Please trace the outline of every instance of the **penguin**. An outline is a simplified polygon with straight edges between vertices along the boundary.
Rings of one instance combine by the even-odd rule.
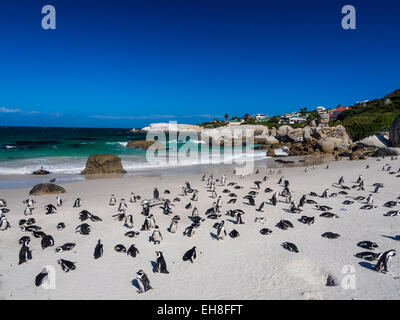
[[[188,236],[189,237],[193,236],[195,232],[194,228],[195,228],[193,224],[189,226],[188,226],[183,233],[184,236]]]
[[[239,233],[237,230],[233,229],[230,233],[229,231],[229,235],[231,238],[235,238],[239,237],[240,234]]]
[[[121,199],[119,204],[118,211],[122,212],[126,212],[127,208],[127,204],[126,204],[124,199]]]
[[[54,240],[52,236],[50,235],[44,235],[46,236],[42,237],[41,241],[41,245],[42,249],[46,249],[48,247],[54,246]]]
[[[260,186],[262,183],[262,181],[254,181],[254,185],[255,184],[257,189],[260,190]]]
[[[0,217],[0,230],[3,231],[4,231],[10,228],[11,226],[6,217],[2,214]]]
[[[236,215],[236,224],[244,224],[243,220],[242,219],[242,212],[237,212]]]
[[[315,219],[314,217],[303,216],[298,220],[301,222],[305,224],[308,224],[309,225],[314,223]]]
[[[98,259],[103,256],[103,245],[100,239],[99,239],[94,251],[94,259]]]
[[[127,251],[127,255],[130,255],[132,257],[136,257],[137,254],[139,254],[139,250],[136,248],[134,244],[132,244]]]
[[[373,204],[374,200],[373,199],[372,193],[371,195],[370,193],[366,200],[366,204]]]
[[[46,211],[46,215],[53,214],[55,214],[57,211],[56,207],[54,205],[50,204],[45,207]]]
[[[27,261],[32,259],[32,252],[27,245],[27,242],[23,242],[23,244],[19,252],[19,263],[17,264],[21,265],[23,263],[27,262]],[[28,242],[29,244],[29,241]]]
[[[280,221],[276,226],[281,229],[283,230],[287,230],[289,228],[293,228],[293,224],[290,221],[286,220],[280,220]]]
[[[75,230],[75,232],[79,232],[82,235],[89,235],[91,231],[91,226],[86,223],[79,225]]]
[[[379,258],[380,254],[378,253],[376,253],[368,251],[366,252],[361,252],[356,254],[355,256],[359,258],[364,259],[368,261],[373,261]]]
[[[134,203],[136,202],[136,197],[134,193],[132,192],[131,191],[131,195],[129,199],[129,202]]]
[[[37,231],[33,230],[32,233],[35,238],[42,238],[46,236],[46,235],[45,233],[41,231]]]
[[[57,206],[62,206],[63,201],[62,200],[60,196],[57,196],[56,199]]]
[[[225,238],[223,237],[227,235],[227,232],[224,226],[224,221],[220,221],[222,222],[220,223],[217,231],[217,238],[218,240],[222,240]]]
[[[79,214],[79,218],[81,222],[82,222],[89,219],[91,217],[91,213],[90,212],[86,210],[82,210]]]
[[[289,251],[298,253],[299,251],[296,245],[292,243],[288,242],[284,242],[282,245],[283,247]]]
[[[151,237],[151,238],[155,245],[156,244],[160,244],[161,240],[163,239],[160,231],[158,226],[155,226],[153,233]]]
[[[255,206],[255,201],[253,197],[249,195],[248,195],[243,198],[248,200],[248,204],[251,206]]]
[[[340,237],[340,235],[335,233],[330,232],[326,232],[324,233],[320,236],[330,239],[335,239]]]
[[[59,223],[58,223],[56,228],[57,228],[58,231],[62,230],[66,227],[65,224],[66,223],[61,222]]]
[[[103,220],[99,217],[91,214],[90,216],[90,220],[94,222],[98,222]]]
[[[192,211],[192,216],[191,214],[192,218],[199,216],[198,210],[197,207],[194,207]]]
[[[191,201],[198,201],[198,191],[195,191],[192,196],[191,199]]]
[[[0,207],[6,207],[7,205],[7,204],[6,200],[2,199],[0,199]]]
[[[174,219],[173,219],[170,225],[168,230],[169,230],[170,233],[176,233],[177,229],[177,221]]]
[[[115,206],[117,201],[114,195],[111,195],[111,197],[109,203],[110,206]]]
[[[183,261],[190,261],[192,264],[196,258],[196,248],[194,245],[194,247],[186,252],[182,258]]]
[[[140,294],[152,289],[151,285],[150,287],[150,282],[147,276],[142,269],[137,272],[136,280],[137,279],[140,288],[137,292]]]
[[[137,237],[140,233],[141,232],[130,231],[128,233],[127,231],[124,235],[130,238]]]
[[[133,228],[133,217],[132,215],[128,215],[125,219],[125,222],[124,226],[130,229]]]
[[[259,207],[260,208],[256,209],[256,211],[261,212],[263,212],[263,210],[262,210],[265,204],[265,202],[262,202]]]
[[[396,254],[396,250],[392,249],[387,251],[386,251],[379,256],[377,264],[375,265],[374,270],[379,272],[386,273],[388,272],[387,267],[387,265],[391,258],[395,256]]]
[[[68,272],[71,270],[75,270],[76,268],[75,263],[67,260],[62,259],[58,259],[57,262],[61,267],[63,271],[67,273]]]
[[[43,268],[39,274],[35,277],[35,285],[38,287],[45,283],[47,281],[48,277],[48,272],[46,268]]]
[[[272,233],[272,230],[271,230],[267,228],[264,228],[260,230],[260,233],[263,235],[268,235]]]
[[[322,193],[321,197],[324,198],[328,198],[328,190],[330,189],[324,189],[326,190]]]
[[[74,202],[73,206],[74,208],[82,206],[81,205],[81,198],[77,198]]]
[[[125,246],[121,244],[119,244],[115,246],[114,249],[115,251],[125,253],[127,252],[127,250]]]
[[[159,199],[159,192],[157,188],[154,188],[153,195],[154,199]]]
[[[20,245],[26,244],[27,246],[30,242],[30,237],[28,236],[24,236],[20,238],[18,242]]]
[[[24,211],[24,215],[26,216],[34,214],[33,213],[34,208],[31,208],[27,206]]]
[[[156,272],[165,273],[163,274],[167,274],[170,272],[167,270],[167,266],[162,252],[160,251],[156,251],[157,256],[156,265]]]
[[[357,245],[358,246],[365,249],[372,250],[373,250],[379,247],[376,243],[369,241],[360,241],[362,242],[358,242]]]
[[[75,243],[66,243],[61,246],[56,247],[55,252],[58,253],[72,250],[76,245]]]
[[[277,192],[275,192],[270,200],[270,203],[274,206],[276,206],[278,201],[278,199]]]

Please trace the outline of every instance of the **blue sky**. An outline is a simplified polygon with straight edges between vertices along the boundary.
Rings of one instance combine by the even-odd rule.
[[[332,0],[275,1],[195,0],[167,1],[137,0],[63,0],[43,1],[1,0],[0,5],[0,125],[119,127],[141,127],[151,122],[176,120],[180,123],[196,123],[225,115],[241,116],[245,113],[262,113],[273,115],[296,110],[301,107],[348,105],[360,100],[380,97],[400,87],[400,43],[398,39],[400,28],[399,1],[375,0],[350,1]],[[348,3],[354,5],[357,13],[357,30],[343,30],[341,26],[341,8]],[[57,30],[43,30],[41,26],[41,7],[47,4],[55,5]]]

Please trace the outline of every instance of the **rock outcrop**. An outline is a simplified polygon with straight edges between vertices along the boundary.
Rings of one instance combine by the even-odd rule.
[[[390,142],[393,147],[400,147],[400,114],[394,121],[391,126],[390,129],[390,135],[389,133],[390,138]]]
[[[330,117],[328,113],[322,113],[318,114],[317,122],[317,126],[320,127],[328,127],[329,125],[329,123]]]
[[[135,141],[130,141],[127,143],[127,147],[134,148],[147,149],[151,148],[152,149],[165,150],[165,146],[161,143],[157,141],[151,140],[137,140]]]
[[[43,184],[39,184],[33,187],[29,193],[29,195],[39,196],[43,195],[54,194],[61,194],[66,192],[66,190],[62,187],[59,186],[55,184],[49,183],[45,183]]]
[[[93,154],[88,158],[85,169],[80,174],[122,174],[126,173],[122,165],[121,159],[117,156],[113,154]]]
[[[169,132],[167,131],[176,132],[192,132],[199,133],[203,131],[202,127],[196,125],[182,124],[157,123],[153,123],[148,126],[141,129],[141,131],[150,132]]]
[[[50,174],[50,172],[46,170],[42,169],[40,169],[35,171],[31,174],[36,175],[45,175]]]

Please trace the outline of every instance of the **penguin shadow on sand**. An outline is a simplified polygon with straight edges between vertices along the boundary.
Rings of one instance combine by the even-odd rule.
[[[218,236],[212,232],[210,232],[210,235],[213,240],[218,240]]]
[[[390,236],[384,235],[380,235],[383,237],[391,239],[396,241],[400,241],[400,235]]]
[[[137,279],[133,279],[131,282],[132,286],[136,287],[139,291],[141,289]]]
[[[367,269],[375,271],[374,270],[375,264],[369,263],[371,262],[361,261],[363,262],[359,262],[359,265]]]
[[[152,270],[153,273],[158,273],[158,266],[156,261],[149,261],[151,262]]]
[[[237,222],[235,221],[236,220],[230,219],[225,220],[234,224],[237,224]]]

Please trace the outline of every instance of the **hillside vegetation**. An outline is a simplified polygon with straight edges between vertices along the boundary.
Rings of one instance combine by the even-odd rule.
[[[400,89],[399,89],[386,96],[381,99],[376,99],[369,102],[365,105],[354,105],[352,108],[341,113],[336,121],[332,121],[331,125],[335,126],[340,124],[344,126],[351,137],[355,142],[367,136],[383,131],[388,131],[392,122],[400,113]],[[390,99],[391,103],[385,103],[386,99]]]

